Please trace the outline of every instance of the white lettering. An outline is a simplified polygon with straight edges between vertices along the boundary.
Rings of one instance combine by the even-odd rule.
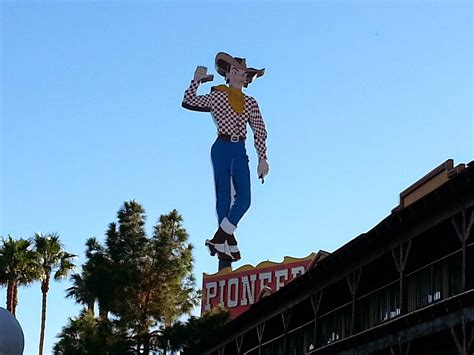
[[[268,285],[271,281],[272,277],[272,273],[270,272],[259,273],[260,287],[260,291],[264,289],[264,287]],[[265,280],[269,281],[268,282],[266,285]]]
[[[305,272],[305,267],[303,266],[299,266],[297,267],[293,267],[291,272],[292,276],[292,280],[293,279],[301,275]]]
[[[227,305],[228,308],[233,308],[237,306],[238,304],[238,297],[239,291],[238,293],[239,283],[239,279],[237,278],[232,278],[228,280]],[[234,291],[231,290],[234,289]]]
[[[220,280],[219,283],[219,293],[220,299],[219,304],[223,306],[224,306],[224,289],[226,282],[226,280]]]
[[[276,283],[275,290],[278,291],[281,287],[285,285],[285,281],[289,280],[288,279],[288,270],[286,269],[282,270],[279,270],[275,272],[275,279]],[[284,280],[282,281],[281,279],[283,276]]]
[[[216,297],[217,293],[217,282],[208,282],[210,283],[206,283],[206,298],[205,311],[208,311],[212,308],[211,307],[210,299]]]
[[[242,276],[242,294],[241,305],[243,306],[249,304],[254,304],[255,292],[255,282],[257,277],[255,274],[251,275],[250,276],[250,283],[249,280],[249,276]]]
[[[306,266],[302,265],[293,265],[295,266],[275,270],[271,269],[264,272],[242,275],[233,278],[217,280],[210,282],[206,282],[203,291],[205,297],[204,304],[204,311],[210,311],[214,306],[220,305],[230,309],[236,307],[253,305],[256,301],[257,295],[263,290],[267,288],[277,291],[290,281],[300,276],[305,272]]]

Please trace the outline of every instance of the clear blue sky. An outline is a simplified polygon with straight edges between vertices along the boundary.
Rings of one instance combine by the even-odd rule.
[[[256,155],[251,141],[247,144],[252,170],[253,205],[236,231],[244,258],[235,266],[267,260],[281,261],[285,255],[302,257],[320,249],[332,251],[377,224],[398,204],[398,193],[449,157],[459,164],[473,159],[473,9],[471,1],[342,1],[233,3],[213,2],[95,1],[1,1],[1,166],[0,235],[28,238],[36,232],[59,232],[67,251],[83,256],[85,239],[94,235],[102,241],[106,229],[125,200],[137,199],[147,210],[149,232],[161,214],[178,208],[195,249],[195,272],[200,286],[202,272],[216,272],[216,261],[207,254],[202,242],[215,232],[214,194],[209,150],[216,133],[210,114],[182,110],[181,99],[197,65],[205,65],[215,74],[213,58],[220,51],[247,58],[249,66],[266,67],[266,74],[249,86],[246,93],[257,98],[267,124],[270,174],[263,186],[256,178]],[[26,333],[26,355],[38,353],[41,291],[38,284],[20,289],[18,317]],[[63,297],[70,282],[54,283],[49,294],[45,350],[49,354],[56,336],[69,317],[77,315],[80,307]],[[208,93],[211,83],[201,86],[200,93]],[[5,289],[0,289],[0,301],[5,300]],[[214,84],[221,84],[224,80],[216,75]]]

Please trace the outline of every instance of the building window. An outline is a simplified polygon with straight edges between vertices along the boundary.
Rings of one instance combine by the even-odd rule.
[[[399,281],[397,280],[368,294],[358,299],[357,304],[359,318],[358,330],[364,330],[372,327],[380,323],[388,320],[400,315],[399,296]]]
[[[320,317],[321,331],[321,335],[323,344],[328,344],[344,338],[349,336],[350,332],[351,320],[352,304],[348,304],[338,309],[333,311],[332,311]]]
[[[457,294],[461,292],[461,253],[458,251],[424,267],[408,275],[406,281],[408,289],[408,312],[413,311],[437,301],[444,299]]]

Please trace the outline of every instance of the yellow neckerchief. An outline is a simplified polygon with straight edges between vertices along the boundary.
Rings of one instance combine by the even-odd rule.
[[[230,105],[235,112],[241,114],[244,110],[244,95],[242,91],[238,89],[235,89],[226,85],[220,85],[213,88],[214,89],[220,91],[224,91],[228,93],[228,100]]]

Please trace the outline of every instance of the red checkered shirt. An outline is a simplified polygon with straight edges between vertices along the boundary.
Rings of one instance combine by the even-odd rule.
[[[197,95],[197,91],[199,86],[199,82],[191,81],[191,84],[185,92],[183,102],[183,107],[196,111],[211,112],[219,134],[235,135],[246,137],[247,131],[247,121],[254,133],[254,145],[260,159],[267,159],[267,149],[266,144],[267,134],[264,122],[259,109],[257,101],[253,98],[244,94],[244,109],[242,113],[236,113],[229,104],[227,91],[211,90],[211,93],[204,95]]]

